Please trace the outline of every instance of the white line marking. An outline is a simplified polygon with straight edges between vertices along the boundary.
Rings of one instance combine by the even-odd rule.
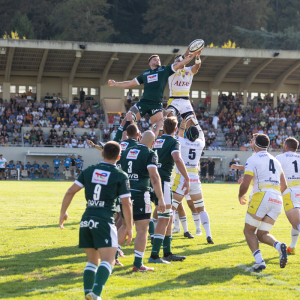
[[[293,286],[289,284],[286,282],[275,279],[272,275],[260,273],[254,272],[251,268],[246,266],[242,264],[241,264],[237,266],[247,272],[250,272],[252,276],[253,275],[258,277],[262,277],[271,282],[274,283],[295,289],[296,291],[300,291],[300,288],[295,286]]]

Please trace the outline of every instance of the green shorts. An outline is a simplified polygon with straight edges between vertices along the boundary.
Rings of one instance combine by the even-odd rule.
[[[144,192],[131,190],[131,198],[133,206],[133,216],[147,214],[151,214],[151,202],[146,200],[144,194],[146,193]]]
[[[107,222],[107,221],[97,217],[88,215],[83,215],[80,223],[79,240],[79,248],[94,248],[94,249],[110,247],[118,247],[117,229],[115,225]]]
[[[164,200],[166,205],[172,205],[172,196],[171,183],[163,180],[161,182],[163,194],[164,196]],[[154,202],[157,207],[158,204],[158,197],[157,199],[155,192],[154,195]]]
[[[163,106],[162,102],[157,102],[159,103],[149,101],[149,103],[147,103],[147,100],[143,100],[145,101],[140,101],[135,104],[136,108],[138,109],[141,116],[142,118],[145,114],[149,113],[150,117],[154,115],[159,112],[162,112],[162,108]]]

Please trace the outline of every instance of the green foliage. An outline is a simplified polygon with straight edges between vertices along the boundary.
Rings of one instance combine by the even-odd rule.
[[[105,17],[105,14],[109,8],[110,5],[104,0],[69,0],[57,5],[51,16],[52,25],[57,31],[55,39],[80,41],[99,42],[107,41],[114,32],[112,26],[112,22]]]
[[[21,39],[24,37],[26,37],[26,39],[33,39],[35,38],[34,29],[30,21],[27,16],[27,15],[22,14],[20,11],[17,11],[8,26],[8,32],[14,31],[12,32],[18,32],[18,34]]]
[[[243,229],[247,205],[242,206],[238,203],[237,196],[239,186],[235,184],[202,184],[205,206],[210,218],[214,245],[207,245],[205,235],[198,236],[191,240],[183,237],[183,233],[173,234],[173,253],[188,256],[184,262],[173,262],[169,265],[148,265],[155,267],[155,271],[146,273],[131,272],[134,256],[133,241],[130,246],[123,247],[126,257],[120,259],[125,267],[115,267],[104,289],[102,298],[109,300],[116,299],[137,300],[160,299],[164,300],[209,299],[219,300],[230,299],[264,300],[271,299],[299,299],[299,255],[290,256],[286,269],[280,269],[278,252],[272,247],[260,243],[260,248],[268,268],[259,274],[244,271],[239,265],[252,266],[254,259],[244,238]],[[84,299],[82,276],[87,260],[83,250],[78,248],[78,234],[80,218],[85,209],[84,190],[76,194],[69,209],[69,218],[65,224],[65,230],[59,230],[58,221],[62,199],[72,182],[42,181],[35,180],[26,182],[2,181],[0,220],[1,235],[0,252],[0,298],[8,300],[65,300]],[[275,224],[272,232],[279,241],[289,243],[291,227],[283,211]],[[194,233],[195,227],[191,213],[184,199],[184,205],[187,213],[189,230]],[[148,240],[144,261],[146,266],[152,246]]]

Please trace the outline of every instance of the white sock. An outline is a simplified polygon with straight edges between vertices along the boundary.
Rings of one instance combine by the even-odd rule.
[[[188,231],[187,218],[186,216],[182,217],[179,218],[184,231],[184,233]]]
[[[120,249],[121,251],[122,246],[120,245],[118,245],[117,251],[119,254]]]
[[[213,237],[211,235],[210,226],[209,217],[206,211],[202,211],[201,213],[200,211],[200,218],[202,225],[204,228],[206,233],[206,237],[211,236],[209,237]]]
[[[258,263],[258,264],[262,262],[263,260],[260,250],[259,249],[257,250],[254,252],[253,251],[253,255],[255,259],[256,263]]]
[[[273,247],[280,253],[281,252],[280,249],[281,243],[277,241],[275,243],[274,241]]]
[[[291,236],[292,240],[290,244],[290,248],[294,248],[296,247],[299,236],[299,232],[300,231],[296,230],[292,227],[291,232]]]
[[[135,255],[135,257],[142,258],[143,258],[144,254],[144,252],[139,252],[141,251],[134,250]]]
[[[155,229],[158,221],[158,220],[159,219],[152,218],[154,225]]]
[[[300,223],[298,223],[297,228],[300,233]]]
[[[174,224],[174,228],[180,229],[180,222],[178,212],[175,212]]]
[[[173,216],[173,225],[175,223],[175,219],[176,215],[175,216],[176,212],[177,211],[172,210]]]
[[[196,229],[200,229],[201,224],[200,217],[200,213],[192,213],[192,214],[196,228]]]

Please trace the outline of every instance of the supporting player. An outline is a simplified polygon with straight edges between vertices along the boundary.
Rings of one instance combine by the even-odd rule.
[[[296,247],[299,236],[300,226],[300,177],[299,173],[300,163],[300,155],[296,153],[299,145],[299,143],[296,139],[292,137],[288,137],[285,141],[283,148],[284,153],[277,156],[276,157],[281,164],[284,173],[287,181],[288,188],[283,194],[283,204],[285,211],[287,217],[292,226],[291,232],[291,236],[292,240],[290,246],[286,249],[289,254],[296,254]]]
[[[186,122],[187,128],[190,126],[194,126],[198,129],[200,138],[204,138],[203,132],[198,122],[193,108],[189,99],[190,95],[190,89],[192,84],[193,76],[197,73],[201,66],[201,62],[200,55],[202,50],[196,54],[196,58],[194,66],[186,67],[185,65],[181,68],[175,73],[170,76],[168,80],[169,86],[169,97],[168,106],[166,112],[167,116],[177,116],[179,113]],[[182,61],[182,56],[177,56],[175,59],[175,63]],[[188,51],[184,54],[187,55]]]
[[[165,206],[160,177],[157,170],[158,159],[156,153],[152,150],[155,140],[155,136],[153,132],[148,130],[144,132],[141,141],[141,143],[122,152],[120,163],[122,168],[128,175],[130,182],[133,206],[133,217],[135,224],[137,233],[134,246],[135,252],[135,257],[133,271],[153,271],[155,268],[150,268],[143,265],[143,258],[147,242],[147,235],[151,214],[151,203],[149,190],[151,181],[152,186],[158,198],[158,211],[163,214],[165,210]],[[118,232],[119,247],[121,247],[125,240],[125,229],[123,225]]]
[[[246,196],[251,180],[253,180],[253,195],[250,201],[246,215],[245,222],[244,233],[249,247],[252,252],[255,259],[255,263],[252,267],[253,270],[262,270],[267,267],[259,249],[258,238],[260,242],[274,247],[279,253],[280,268],[284,268],[287,262],[287,257],[286,244],[278,242],[270,233],[271,230],[282,210],[282,198],[281,194],[286,190],[287,186],[286,180],[280,163],[276,158],[267,152],[270,142],[269,138],[264,134],[257,134],[254,147],[255,154],[248,158],[245,168],[244,177],[239,190],[239,198],[240,204],[245,205],[247,201]],[[255,234],[257,228],[257,238]]]
[[[56,157],[53,161],[54,171],[54,179],[58,179],[59,181],[60,177],[60,169],[61,161],[58,157],[57,155]]]
[[[43,179],[44,175],[44,174],[48,176],[46,177],[49,178],[49,164],[48,166],[47,162],[43,162],[45,163],[42,165],[42,176],[41,176]]]
[[[151,256],[149,259],[149,263],[168,263],[171,261],[182,261],[187,257],[173,254],[171,250],[172,232],[172,220],[173,218],[171,206],[172,208],[171,175],[175,164],[179,171],[185,179],[185,183],[183,184],[182,189],[185,189],[185,194],[188,193],[190,186],[190,180],[180,153],[180,144],[176,138],[174,137],[177,130],[177,121],[176,117],[166,118],[164,122],[164,134],[160,137],[156,139],[153,149],[156,151],[159,159],[158,170],[160,177],[161,177],[164,200],[166,205],[166,209],[163,213],[158,211],[158,221],[155,229]],[[163,259],[159,258],[159,253],[163,241],[163,250],[164,254]],[[157,207],[159,198],[154,200]]]
[[[130,81],[118,82],[111,80],[108,81],[109,86],[115,86],[123,88],[130,88],[144,83],[144,92],[142,97],[139,102],[134,105],[126,115],[126,122],[123,128],[124,132],[132,120],[137,121],[147,113],[150,115],[150,119],[154,129],[155,135],[157,138],[160,128],[163,124],[162,100],[165,87],[168,81],[169,76],[191,61],[191,59],[197,55],[197,52],[187,56],[182,55],[183,61],[175,63],[170,66],[162,66],[158,55],[151,55],[148,61],[150,69],[144,71],[142,74]]]
[[[32,178],[34,178],[34,174],[36,173],[38,174],[38,178],[42,177],[41,176],[41,169],[39,164],[35,161],[34,162],[32,166]]]
[[[129,182],[127,174],[120,170],[116,166],[116,162],[120,157],[121,149],[118,143],[114,142],[107,142],[102,153],[104,160],[100,163],[89,167],[82,172],[79,177],[69,189],[65,195],[62,204],[59,223],[62,230],[63,224],[68,218],[67,210],[75,194],[85,187],[85,196],[87,203],[87,207],[83,215],[80,223],[79,240],[79,247],[84,249],[86,253],[88,261],[83,274],[84,288],[86,299],[91,300],[100,300],[101,294],[105,284],[112,272],[113,267],[118,244],[117,237],[117,231],[113,221],[113,217],[115,210],[115,203],[118,196],[122,198],[124,219],[126,223],[127,245],[129,245],[132,239],[132,207],[130,197]],[[99,260],[102,260],[98,268]]]
[[[188,174],[190,179],[190,185],[189,194],[196,210],[197,215],[193,214],[194,220],[200,218],[202,224],[205,230],[206,234],[207,242],[210,244],[214,244],[211,233],[210,227],[209,216],[205,210],[203,197],[202,193],[201,184],[198,173],[198,166],[205,143],[204,139],[199,138],[199,133],[198,129],[194,126],[190,126],[186,131],[186,138],[184,138],[185,122],[180,125],[178,136],[178,140],[181,146],[181,155],[187,169]],[[182,189],[185,180],[180,171],[176,168],[175,172],[176,176],[172,187],[173,195],[174,201],[173,199],[172,209],[176,211],[184,196],[184,193]],[[189,237],[189,233],[188,231],[184,233],[184,237]]]

